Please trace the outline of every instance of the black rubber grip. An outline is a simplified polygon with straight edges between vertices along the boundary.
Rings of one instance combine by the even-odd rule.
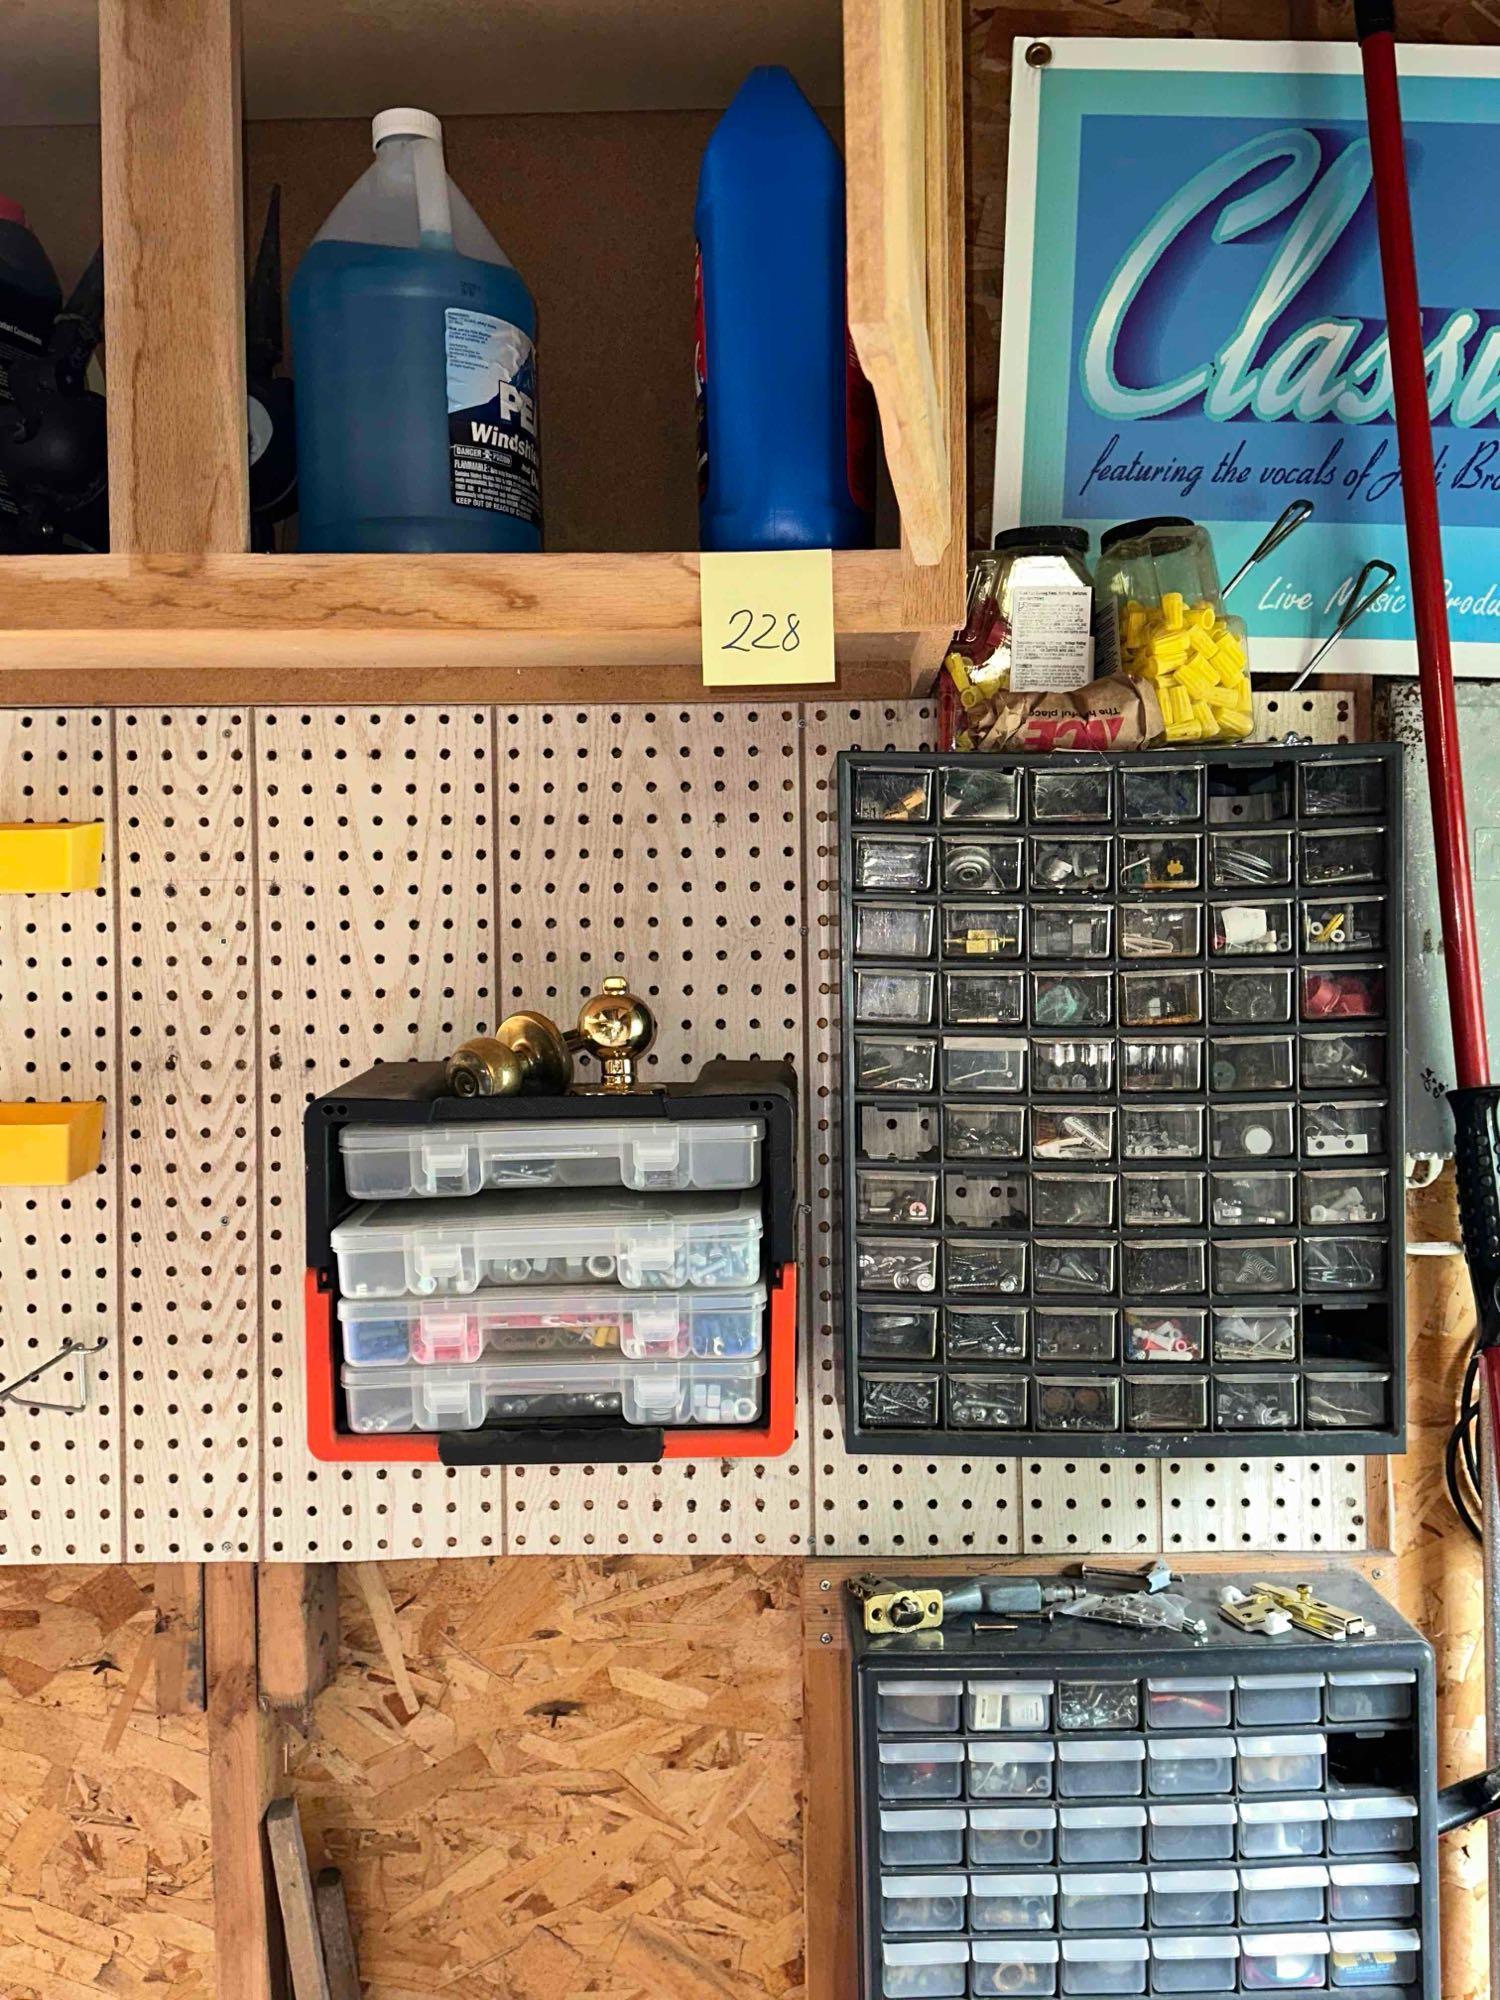
[[[448,1431],[439,1434],[438,1455],[440,1463],[452,1466],[527,1464],[584,1464],[655,1463],[662,1458],[664,1439],[662,1428],[621,1424],[618,1428],[514,1427],[482,1426],[471,1431]]]
[[[1455,1782],[1438,1791],[1436,1832],[1440,1835],[1461,1830],[1500,1811],[1500,1769],[1493,1768]]]
[[[1354,11],[1356,38],[1361,42],[1375,34],[1384,32],[1395,33],[1395,19],[1394,0],[1355,0]]]
[[[1449,1090],[1448,1097],[1455,1123],[1455,1162],[1459,1213],[1465,1254],[1476,1300],[1480,1346],[1500,1345],[1500,1086],[1489,1085],[1475,1088]]]

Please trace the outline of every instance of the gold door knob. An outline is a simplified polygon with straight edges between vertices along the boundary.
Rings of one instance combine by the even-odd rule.
[[[628,1092],[636,1087],[636,1066],[655,1038],[656,1024],[648,1005],[630,991],[626,979],[618,974],[605,977],[600,992],[585,1001],[578,1018],[578,1034],[583,1044],[590,1048],[601,1066],[601,1090]]]
[[[564,1033],[547,1015],[523,1010],[501,1021],[493,1036],[472,1038],[447,1058],[445,1066],[447,1084],[453,1095],[463,1097],[506,1095],[528,1092],[565,1094],[572,1081],[575,1054],[584,1047],[582,1036],[573,1032]]]

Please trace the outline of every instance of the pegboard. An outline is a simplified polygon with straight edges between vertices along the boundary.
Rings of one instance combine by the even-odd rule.
[[[7,1096],[101,1095],[107,1102],[105,1157],[96,1177],[55,1194],[0,1190],[0,1374],[31,1365],[54,1327],[96,1326],[109,1336],[85,1414],[0,1411],[0,1561],[175,1560],[625,1552],[903,1554],[1365,1545],[1360,1461],[1169,1463],[848,1458],[834,1399],[837,967],[833,760],[840,747],[920,747],[933,723],[924,705],[790,702],[752,707],[274,709],[0,715],[0,818],[96,816],[108,823],[106,887],[92,897],[0,898],[0,1088]],[[650,998],[661,1028],[647,1068],[686,1077],[713,1055],[792,1057],[801,1077],[804,1259],[798,1436],[784,1459],[555,1467],[320,1466],[306,1451],[302,1372],[302,1110],[310,1098],[380,1060],[437,1055],[524,1002],[570,1021],[583,997],[618,967]]]

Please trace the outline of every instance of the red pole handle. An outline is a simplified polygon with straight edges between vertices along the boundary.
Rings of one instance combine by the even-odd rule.
[[[1467,1088],[1489,1083],[1489,1064],[1452,667],[1431,430],[1395,54],[1393,5],[1387,0],[1356,0],[1355,16],[1362,57],[1407,540],[1457,1085]]]

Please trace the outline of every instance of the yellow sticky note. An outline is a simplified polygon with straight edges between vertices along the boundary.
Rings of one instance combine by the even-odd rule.
[[[828,549],[798,551],[704,553],[699,557],[703,678],[705,686],[808,684],[835,680],[832,557]]]

